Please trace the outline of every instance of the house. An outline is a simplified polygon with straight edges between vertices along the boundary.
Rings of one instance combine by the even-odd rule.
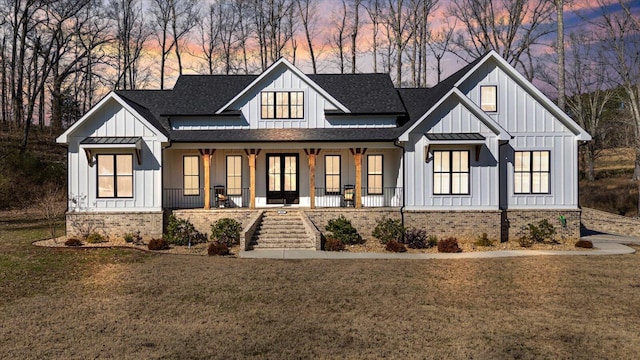
[[[492,239],[517,238],[525,225],[547,218],[567,238],[579,238],[580,210],[578,203],[578,146],[591,137],[502,58],[492,51],[472,62],[432,88],[396,89],[386,74],[305,74],[283,58],[259,75],[181,75],[172,91],[136,90],[111,92],[56,140],[68,147],[69,210],[67,214],[67,233],[75,236],[83,225],[89,223],[114,236],[139,229],[145,237],[160,237],[167,213],[187,218],[206,233],[210,224],[220,217],[234,217],[250,230],[259,225],[266,210],[284,207],[302,217],[308,234],[323,230],[327,221],[343,213],[366,237],[382,217],[399,218],[405,225],[425,229],[434,235],[473,239],[484,232]]]

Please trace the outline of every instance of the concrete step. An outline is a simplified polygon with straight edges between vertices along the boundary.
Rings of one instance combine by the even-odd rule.
[[[289,248],[312,249],[316,247],[313,244],[309,243],[291,243],[273,242],[269,242],[271,243],[258,244],[254,244],[251,246],[255,249],[264,249],[285,248]]]
[[[260,223],[255,232],[251,242],[252,248],[267,248],[271,249],[282,248],[289,248],[312,249],[316,247],[313,238],[306,233],[304,223],[300,214],[296,211],[289,211],[285,214],[279,214],[277,210],[265,212]]]
[[[254,233],[254,237],[259,238],[278,238],[289,239],[306,238],[309,236],[305,233],[303,233],[277,232],[273,231],[265,232],[259,230]]]

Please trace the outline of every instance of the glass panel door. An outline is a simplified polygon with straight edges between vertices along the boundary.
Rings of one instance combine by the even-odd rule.
[[[267,187],[267,204],[299,204],[299,188],[298,165],[298,154],[267,154]]]

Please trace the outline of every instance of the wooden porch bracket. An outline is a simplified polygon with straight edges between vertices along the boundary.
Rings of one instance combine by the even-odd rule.
[[[355,191],[355,203],[354,201],[355,208],[361,208],[362,206],[362,158],[368,149],[364,148],[350,148],[351,153],[354,157],[356,174]]]
[[[315,148],[307,149],[305,147],[304,152],[308,156],[309,170],[309,184],[310,204],[310,208],[313,209],[315,208],[315,176],[316,156],[320,154],[321,149],[313,149]]]
[[[204,209],[210,209],[210,205],[211,201],[210,196],[210,169],[211,155],[213,155],[216,149],[199,149],[200,154],[203,159],[204,171]]]
[[[244,149],[245,153],[248,157],[249,166],[250,172],[250,206],[249,204],[250,209],[255,209],[256,180],[256,159],[262,149]]]

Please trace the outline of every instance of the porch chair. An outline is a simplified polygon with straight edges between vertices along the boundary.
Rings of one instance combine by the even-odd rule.
[[[347,207],[354,207],[354,203],[355,189],[353,185],[345,185],[344,188],[343,194],[343,198],[344,206]]]
[[[225,188],[223,185],[216,185],[215,187],[214,185],[214,190],[216,202],[216,207],[221,208],[229,207],[230,204],[229,199],[226,193]]]

